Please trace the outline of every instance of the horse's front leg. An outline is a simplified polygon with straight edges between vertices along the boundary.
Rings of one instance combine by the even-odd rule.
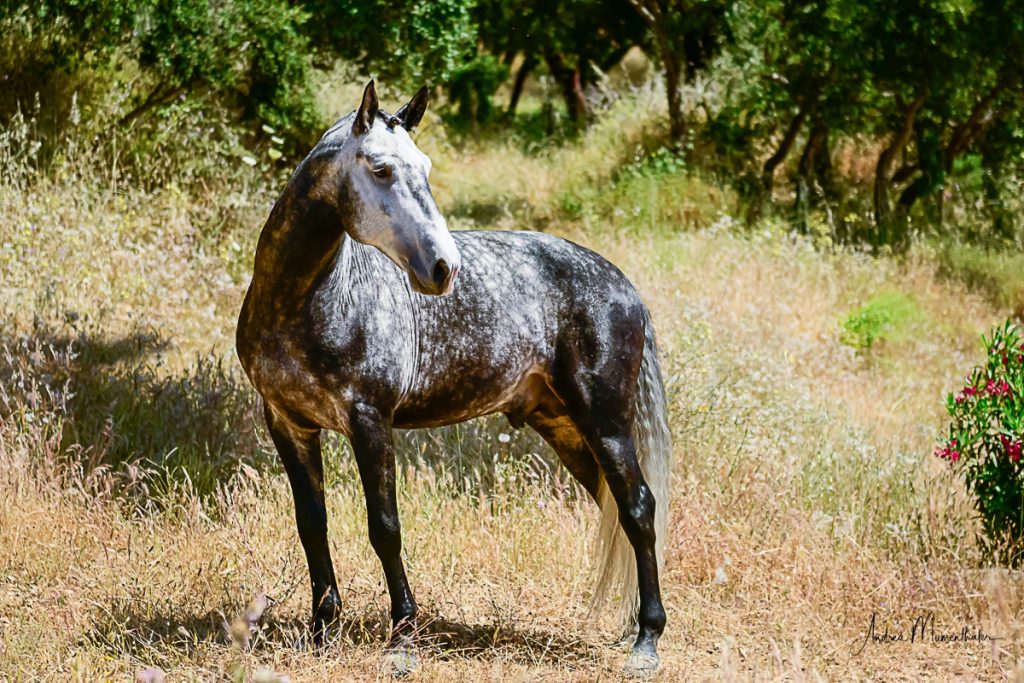
[[[367,404],[358,403],[353,406],[350,416],[350,437],[365,493],[370,541],[382,564],[391,601],[392,633],[389,645],[389,660],[397,673],[405,673],[416,665],[412,644],[417,607],[408,582],[401,557],[401,530],[396,498],[392,424],[376,408]]]
[[[306,555],[312,586],[313,637],[316,644],[322,644],[327,625],[337,619],[340,603],[327,537],[327,521],[323,485],[323,467],[320,440],[320,430],[302,428],[276,413],[270,406],[265,405],[265,416],[271,436],[287,473],[292,488],[298,532]]]

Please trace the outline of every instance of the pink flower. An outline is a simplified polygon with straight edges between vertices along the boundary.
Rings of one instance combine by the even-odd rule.
[[[935,456],[955,462],[959,459],[960,453],[956,448],[956,440],[954,439],[950,441],[950,446],[944,447],[943,448],[937,447],[934,452]]]
[[[986,386],[986,390],[990,396],[1007,396],[1011,394],[1011,389],[1008,383],[1004,380],[997,382],[994,380],[989,380]]]
[[[969,385],[965,385],[956,400],[958,403],[963,402],[966,398],[974,396],[978,394],[979,390],[972,385],[968,384]]]
[[[1005,435],[1000,434],[999,437],[1007,454],[1011,461],[1018,461],[1021,459],[1022,451],[1024,448],[1024,444],[1020,441],[1014,441]]]

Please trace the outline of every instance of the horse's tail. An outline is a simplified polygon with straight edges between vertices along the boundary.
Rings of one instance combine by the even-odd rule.
[[[672,451],[671,435],[669,431],[664,383],[657,356],[657,349],[650,314],[645,312],[645,342],[636,395],[633,434],[639,464],[645,480],[655,498],[655,523],[657,560],[660,574],[664,560],[664,546],[666,538]],[[619,523],[617,506],[603,479],[598,494],[598,502],[602,511],[597,548],[601,570],[591,607],[610,601],[617,607],[616,616],[627,630],[632,629],[635,624],[639,598],[638,591],[635,554]]]

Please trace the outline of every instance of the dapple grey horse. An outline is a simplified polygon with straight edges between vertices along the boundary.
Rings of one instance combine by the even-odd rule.
[[[553,448],[563,463],[602,507],[601,544],[605,557],[597,594],[617,598],[632,614],[637,636],[625,670],[640,675],[657,669],[656,644],[667,622],[659,587],[661,546],[664,542],[671,446],[666,420],[664,395],[650,316],[634,287],[618,269],[593,251],[548,235],[529,232],[470,231],[450,233],[427,184],[431,163],[409,137],[426,110],[426,88],[392,116],[380,109],[372,80],[357,110],[332,127],[297,168],[263,228],[256,251],[253,278],[243,304],[237,330],[237,350],[245,372],[263,399],[266,421],[292,486],[298,531],[307,558],[312,585],[314,639],[320,643],[340,604],[328,543],[320,435],[324,429],[343,433],[351,442],[365,492],[370,541],[383,566],[390,597],[393,626],[389,647],[399,672],[415,664],[413,641],[417,608],[402,562],[392,430],[446,425],[501,411],[514,427],[532,426]]]

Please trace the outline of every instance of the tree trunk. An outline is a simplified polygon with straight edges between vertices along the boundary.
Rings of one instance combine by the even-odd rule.
[[[545,52],[545,60],[553,76],[560,86],[565,100],[569,117],[575,127],[579,127],[580,123],[587,120],[589,114],[583,89],[580,69],[567,66],[560,54],[553,52]]]
[[[960,154],[970,145],[996,100],[1007,86],[1006,79],[1003,79],[992,88],[980,101],[976,103],[967,119],[955,128],[945,151],[943,162],[946,173],[951,173],[956,157]]]
[[[758,222],[763,215],[765,203],[771,199],[774,180],[774,171],[787,157],[797,137],[807,115],[809,107],[805,105],[801,107],[797,114],[791,121],[776,152],[763,163],[761,171],[759,187],[755,185],[755,189],[749,203],[745,218],[747,224],[752,225]]]
[[[516,76],[507,111],[507,116],[511,118],[514,115],[526,81],[528,76],[536,65],[536,58],[531,54],[525,56]]]
[[[680,89],[685,67],[682,58],[683,54],[682,45],[674,46],[672,39],[666,29],[663,9],[657,0],[629,0],[630,4],[636,9],[653,34],[657,51],[665,69],[666,92],[671,138],[681,149],[685,144],[686,128],[682,112],[681,93]]]
[[[670,125],[670,137],[681,149],[685,144],[686,140],[686,128],[682,112],[682,105],[680,88],[681,84],[681,63],[672,54],[666,55],[662,54],[662,58],[665,68],[667,102]]]
[[[799,110],[797,114],[791,121],[776,152],[763,163],[761,178],[765,196],[769,199],[773,189],[775,169],[786,159],[798,135],[809,112],[810,107],[803,105]]]
[[[796,198],[795,200],[796,210],[799,216],[799,229],[805,234],[809,231],[808,221],[811,199],[811,190],[817,171],[821,166],[818,158],[827,139],[827,128],[819,117],[815,122],[809,135],[798,165]]]
[[[881,153],[876,164],[873,199],[876,228],[875,248],[885,244],[893,244],[898,247],[905,247],[905,229],[900,235],[896,235],[889,193],[890,174],[893,161],[905,148],[911,137],[916,116],[926,99],[928,94],[921,94],[905,110],[903,122],[899,131],[897,131],[889,145]]]

